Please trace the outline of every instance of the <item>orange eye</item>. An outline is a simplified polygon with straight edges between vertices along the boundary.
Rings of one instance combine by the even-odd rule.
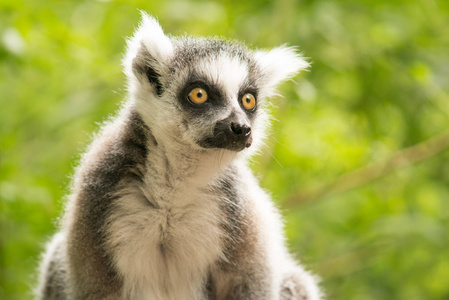
[[[188,97],[192,103],[197,104],[203,104],[207,99],[208,98],[207,93],[204,89],[198,87],[193,89],[189,92]]]
[[[247,110],[253,110],[256,104],[256,100],[253,94],[248,93],[244,95],[241,100],[242,100],[243,107]]]

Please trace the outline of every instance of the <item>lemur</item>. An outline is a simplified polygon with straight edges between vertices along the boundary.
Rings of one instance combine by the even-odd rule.
[[[48,244],[41,265],[37,299],[155,299],[159,300],[222,299],[287,299],[318,300],[321,296],[316,279],[293,260],[286,248],[280,215],[267,194],[259,185],[247,164],[248,159],[261,145],[268,125],[267,98],[275,94],[277,85],[309,65],[293,47],[281,46],[270,51],[252,50],[237,42],[221,38],[179,37],[167,36],[153,17],[142,12],[142,21],[135,33],[127,42],[127,50],[123,63],[128,85],[128,96],[117,116],[104,125],[84,155],[74,177],[72,188],[59,231]]]

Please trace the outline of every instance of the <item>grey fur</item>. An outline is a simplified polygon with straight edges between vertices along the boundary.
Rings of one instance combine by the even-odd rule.
[[[320,296],[314,279],[289,257],[283,241],[281,220],[278,213],[245,164],[245,159],[254,152],[264,135],[266,118],[264,99],[272,94],[276,85],[307,65],[291,48],[277,48],[288,60],[270,62],[277,52],[255,53],[238,43],[218,39],[166,37],[155,20],[143,14],[144,21],[134,38],[129,41],[125,67],[129,82],[130,96],[119,115],[104,126],[85,155],[76,173],[72,191],[60,232],[50,242],[41,267],[41,282],[37,291],[38,299],[286,299],[317,300]],[[233,139],[232,132],[222,141],[222,131],[235,122],[250,125],[252,146],[246,149],[241,139]],[[211,93],[205,105],[190,104],[186,96],[193,83],[203,86]],[[244,110],[239,99],[248,91],[258,99],[255,111]],[[213,140],[212,144],[202,145],[205,139]]]

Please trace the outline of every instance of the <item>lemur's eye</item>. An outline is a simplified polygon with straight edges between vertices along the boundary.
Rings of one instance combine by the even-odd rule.
[[[208,98],[207,92],[203,89],[198,87],[193,89],[189,92],[188,97],[191,102],[195,104],[203,104]]]
[[[250,93],[248,93],[244,95],[241,100],[242,100],[243,107],[247,110],[252,110],[254,109],[256,104],[256,100],[254,96]]]

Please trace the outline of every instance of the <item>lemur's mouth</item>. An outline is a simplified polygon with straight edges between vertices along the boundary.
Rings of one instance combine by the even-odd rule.
[[[238,152],[250,147],[252,143],[252,137],[250,132],[247,136],[240,137],[236,137],[226,134],[221,133],[215,134],[211,137],[207,137],[198,142],[199,145],[204,148],[218,148],[225,149]]]
[[[226,122],[218,122],[215,127],[213,132],[213,136],[208,136],[199,141],[198,143],[201,147],[206,148],[220,148],[229,150],[234,151],[240,151],[251,146],[252,142],[252,135],[250,126]]]
[[[252,133],[251,128],[248,121],[234,113],[232,113],[226,118],[221,120],[216,123],[213,129],[213,134],[205,137],[197,143],[204,148],[218,148],[225,149],[233,151],[241,151],[246,148],[250,147],[252,143]]]

